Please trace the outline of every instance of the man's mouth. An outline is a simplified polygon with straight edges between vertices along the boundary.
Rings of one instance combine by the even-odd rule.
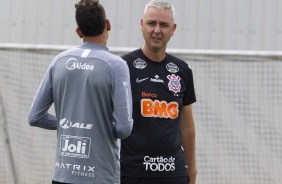
[[[155,40],[161,40],[161,37],[157,37],[153,36],[152,39]]]

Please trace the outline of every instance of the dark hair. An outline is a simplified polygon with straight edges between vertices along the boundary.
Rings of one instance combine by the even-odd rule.
[[[76,4],[75,3],[76,12],[75,16],[77,24],[81,31],[84,36],[97,36],[103,33],[104,29],[106,25],[106,18],[105,11],[103,7],[99,2],[99,0],[79,0],[81,1]]]

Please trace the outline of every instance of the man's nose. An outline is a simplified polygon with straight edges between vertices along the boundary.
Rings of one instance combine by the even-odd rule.
[[[156,25],[155,29],[154,30],[155,33],[160,33],[161,31],[160,25]]]

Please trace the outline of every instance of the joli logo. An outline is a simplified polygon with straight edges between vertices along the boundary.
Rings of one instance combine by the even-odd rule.
[[[60,155],[64,156],[82,158],[87,158],[89,157],[91,142],[90,138],[84,137],[73,136],[67,135],[62,135],[60,141]]]

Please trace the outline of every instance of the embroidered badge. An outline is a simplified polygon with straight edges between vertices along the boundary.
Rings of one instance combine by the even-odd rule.
[[[175,93],[180,92],[181,87],[181,83],[180,82],[181,78],[179,76],[172,74],[173,75],[168,75],[167,77],[169,80],[168,86],[170,91],[173,91]]]
[[[134,68],[140,69],[144,69],[147,65],[147,63],[143,60],[139,58],[137,59],[133,62],[133,65],[136,67]]]
[[[179,67],[173,63],[171,62],[167,64],[166,67],[167,70],[172,73],[177,73],[179,71]]]

